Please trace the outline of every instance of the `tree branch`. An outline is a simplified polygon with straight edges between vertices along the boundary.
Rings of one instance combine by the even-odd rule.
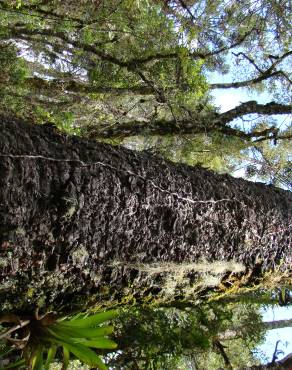
[[[291,82],[286,74],[282,71],[276,71],[269,74],[263,74],[260,76],[253,79],[251,79],[243,81],[226,83],[213,83],[208,86],[212,89],[223,89],[234,88],[245,87],[253,85],[276,76],[282,75],[283,76],[290,82]]]
[[[281,114],[287,114],[292,113],[292,105],[285,105],[280,103],[272,102],[265,104],[260,104],[255,101],[247,101],[234,108],[219,115],[219,120],[221,124],[225,124],[230,122],[237,118],[247,114],[262,114],[266,115]]]
[[[151,122],[147,120],[141,121],[138,120],[125,122],[117,122],[114,124],[104,125],[105,128],[91,128],[87,134],[93,138],[102,138],[119,137],[119,138],[144,134],[153,135],[165,135],[169,134],[190,135],[212,132],[219,132],[226,135],[239,137],[247,141],[255,139],[256,142],[265,140],[274,139],[276,130],[274,126],[261,131],[245,132],[239,129],[227,126],[228,123],[247,114],[264,114],[268,115],[279,114],[287,114],[292,112],[292,105],[284,105],[273,102],[266,104],[259,104],[254,101],[248,101],[226,112],[220,114],[215,112],[210,112],[210,114],[199,114],[193,113],[192,117],[176,120],[162,119]],[[277,139],[289,139],[291,135],[287,135],[277,136]]]
[[[68,44],[73,46],[79,49],[82,49],[87,52],[93,53],[101,59],[110,63],[117,65],[121,67],[125,67],[127,68],[132,66],[132,61],[123,61],[109,54],[105,53],[97,48],[93,45],[91,45],[79,40],[74,40],[64,33],[60,31],[54,31],[51,29],[29,29],[25,27],[21,27],[13,27],[9,28],[10,36],[15,37],[21,39],[23,35],[36,35],[47,36],[60,39]],[[38,41],[43,41],[41,40],[35,40]]]
[[[19,27],[15,28],[11,27],[9,30],[12,36],[20,38],[24,35],[40,35],[58,38],[75,47],[94,54],[98,56],[101,59],[122,67],[129,68],[137,67],[139,65],[146,64],[152,61],[159,60],[178,58],[180,54],[175,51],[165,52],[159,52],[149,55],[145,57],[135,58],[123,61],[109,54],[103,52],[97,48],[93,45],[88,44],[79,40],[74,40],[69,37],[63,32],[56,32],[51,29],[27,29],[23,23],[23,28]],[[189,56],[195,59],[206,59],[210,57],[214,56],[238,46],[249,36],[254,29],[251,29],[239,39],[235,42],[229,45],[213,51],[206,52],[196,51],[189,53]]]
[[[216,89],[235,88],[244,87],[259,83],[270,78],[277,76],[282,76],[286,79],[292,84],[292,82],[285,72],[281,70],[274,71],[275,67],[286,58],[291,55],[292,55],[292,51],[290,51],[285,53],[281,56],[272,56],[276,61],[272,63],[270,67],[265,70],[260,69],[256,64],[253,59],[252,59],[242,52],[238,53],[232,53],[236,56],[243,55],[257,70],[260,73],[259,76],[249,80],[227,83],[215,83],[209,85],[211,89]]]
[[[248,60],[249,63],[252,64],[257,71],[262,74],[263,72],[264,74],[264,71],[258,67],[258,66],[253,59],[244,53],[242,52],[238,52],[240,53],[232,53],[234,56],[239,57],[241,55],[247,60]]]
[[[60,91],[67,91],[75,93],[81,93],[88,94],[92,93],[103,94],[118,94],[118,95],[131,93],[141,95],[146,95],[153,94],[153,89],[147,86],[138,86],[140,85],[126,87],[96,86],[92,85],[72,79],[68,80],[60,78],[61,79],[45,80],[39,77],[26,78],[26,82],[31,88],[41,90],[45,90],[51,93]]]
[[[224,363],[227,369],[232,369],[232,366],[230,361],[226,353],[225,348],[218,339],[214,339],[216,340],[213,340],[213,345],[215,349],[219,352],[222,357],[224,361]]]

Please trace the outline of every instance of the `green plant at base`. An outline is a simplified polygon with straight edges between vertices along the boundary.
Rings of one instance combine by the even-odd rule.
[[[63,361],[62,370],[68,369],[70,357],[71,353],[82,362],[92,367],[96,367],[101,370],[108,369],[100,357],[92,348],[97,349],[113,349],[117,347],[116,343],[106,337],[113,332],[113,326],[100,326],[103,322],[113,319],[118,313],[114,310],[110,310],[92,315],[78,314],[72,317],[64,317],[60,319],[53,312],[40,317],[37,310],[35,316],[28,319],[22,319],[15,315],[10,314],[0,317],[0,323],[13,323],[18,324],[0,334],[0,340],[10,343],[16,348],[22,350],[23,358],[0,369],[2,370],[18,368],[25,366],[32,370],[49,369],[50,365],[60,351],[59,347],[62,347],[63,357]],[[6,347],[0,354],[0,359],[8,353]]]

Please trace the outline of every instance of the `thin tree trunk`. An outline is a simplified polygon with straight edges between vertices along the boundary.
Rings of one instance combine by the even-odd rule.
[[[54,129],[31,125],[14,119],[2,118],[0,124],[0,297],[2,310],[9,309],[29,310],[37,305],[55,308],[79,307],[85,302],[108,304],[153,300],[158,302],[192,300],[198,291],[218,284],[224,275],[231,273],[241,275],[253,270],[255,276],[274,267],[281,262],[282,270],[291,268],[292,195],[287,191],[222,175],[215,174],[202,168],[176,165],[146,153],[136,153],[126,149],[58,134]]]
[[[282,359],[281,360],[272,362],[265,365],[256,365],[251,367],[245,368],[241,368],[241,370],[267,370],[265,369],[274,370],[281,370],[286,369],[291,370],[292,368],[292,353],[290,353]]]
[[[262,322],[259,328],[259,330],[262,326],[265,330],[279,329],[281,328],[292,327],[292,319],[289,319],[285,320],[280,320],[268,321]],[[245,330],[244,326],[239,326],[226,330],[226,331],[219,334],[218,338],[222,341],[226,340],[230,340],[241,337]]]
[[[277,320],[265,322],[263,322],[263,324],[267,331],[268,330],[277,329],[289,327],[292,327],[292,319],[288,319],[286,320]]]

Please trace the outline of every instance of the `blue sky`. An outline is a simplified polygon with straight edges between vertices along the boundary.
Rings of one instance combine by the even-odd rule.
[[[278,359],[280,359],[284,357],[288,354],[292,352],[292,327],[287,328],[270,330],[269,329],[266,336],[265,341],[262,345],[258,347],[258,350],[261,351],[268,361],[270,361],[272,357],[275,347],[277,340],[281,340],[278,346],[278,349],[283,351],[283,354],[279,354]],[[264,321],[283,320],[292,318],[292,305],[287,307],[276,307],[263,311],[263,315]]]

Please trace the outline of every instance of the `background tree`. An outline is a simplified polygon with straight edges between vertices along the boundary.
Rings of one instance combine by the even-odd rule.
[[[184,310],[169,308],[152,309],[148,308],[124,311],[116,323],[116,339],[120,344],[120,351],[110,354],[108,360],[110,365],[117,369],[129,368],[138,369],[208,369],[217,369],[221,367],[226,368],[224,356],[231,362],[233,368],[239,368],[242,364],[253,365],[259,362],[252,353],[253,349],[263,340],[265,331],[259,311],[259,306],[255,304],[245,304],[217,302],[215,303],[197,305],[190,309]],[[229,330],[235,327],[241,328],[236,333]],[[222,357],[222,351],[217,349],[221,344],[224,348]]]
[[[270,139],[276,144],[291,138],[291,128],[286,125],[280,128],[267,118],[276,114],[291,114],[291,69],[290,30],[289,14],[292,8],[289,2],[263,1],[211,2],[159,1],[119,0],[92,2],[58,1],[53,3],[40,1],[1,1],[1,47],[3,51],[2,110],[6,113],[10,111],[36,122],[52,121],[63,129],[99,139],[113,140],[120,142],[125,138],[140,135],[153,138],[153,142],[165,147],[170,137],[176,144],[167,155],[188,161],[188,163],[201,162],[221,171],[230,169],[230,165],[225,165],[216,153],[216,143],[229,141],[232,147],[237,147],[233,164],[241,157],[240,151]],[[273,98],[266,105],[251,100],[221,114],[212,102],[211,94],[213,90],[224,90],[232,88],[244,88],[250,91],[265,91]],[[227,72],[235,75],[232,82],[219,82]],[[199,140],[202,144],[199,157],[192,150]],[[240,125],[234,123],[237,118],[245,118]],[[225,162],[230,160],[230,154],[223,153]],[[215,141],[214,151],[209,145]],[[219,81],[214,83],[214,72]],[[284,154],[285,162],[290,159]]]

